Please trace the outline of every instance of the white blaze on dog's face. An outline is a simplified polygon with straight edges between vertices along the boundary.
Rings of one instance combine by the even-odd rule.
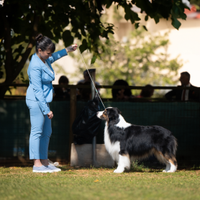
[[[101,111],[97,113],[97,117],[108,122],[111,122],[115,124],[115,126],[119,127],[120,128],[126,128],[130,126],[131,124],[126,122],[124,118],[122,117],[121,112],[118,108],[109,107],[107,108],[103,111]]]
[[[106,112],[106,110],[102,111],[97,112],[97,116],[99,119],[106,120],[107,122],[108,118]]]
[[[116,108],[109,107],[107,108],[103,111],[101,111],[97,112],[97,117],[103,120],[109,121],[111,118],[114,120],[118,119],[120,114],[120,111]]]
[[[101,111],[97,112],[97,117],[103,120],[104,120],[108,121],[109,119],[108,118],[107,109],[111,108],[113,107],[109,107],[107,108],[103,111]]]

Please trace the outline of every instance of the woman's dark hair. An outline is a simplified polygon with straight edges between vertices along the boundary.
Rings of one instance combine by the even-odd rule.
[[[41,51],[50,50],[52,54],[55,50],[55,45],[48,37],[44,36],[41,34],[39,34],[36,38],[36,52],[38,52],[38,48],[39,49],[43,50]]]

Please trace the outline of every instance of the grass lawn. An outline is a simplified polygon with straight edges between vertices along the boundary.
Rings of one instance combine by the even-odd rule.
[[[200,170],[179,170],[174,173],[162,173],[160,169],[156,169],[154,170],[146,168],[131,171],[120,174],[113,173],[114,169],[98,168],[84,168],[76,169],[69,166],[62,166],[62,171],[57,173],[45,174],[33,173],[31,167],[0,167],[0,199],[5,200],[14,199],[18,200],[25,199],[29,200],[34,199],[41,200],[46,199],[51,200],[56,200],[60,199],[67,200],[126,200],[144,200],[148,199],[157,200],[161,199],[176,200],[193,200],[200,199]]]

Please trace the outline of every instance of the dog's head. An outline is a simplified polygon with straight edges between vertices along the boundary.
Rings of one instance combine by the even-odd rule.
[[[117,108],[111,107],[106,108],[104,111],[101,111],[97,112],[97,117],[103,120],[106,120],[108,122],[115,120],[118,120],[119,118],[120,113],[121,115],[121,111]]]

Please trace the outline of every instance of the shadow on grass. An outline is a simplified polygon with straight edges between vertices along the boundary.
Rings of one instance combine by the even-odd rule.
[[[128,172],[162,172],[163,169],[165,169],[165,165],[160,163],[155,157],[151,157],[145,160],[133,162],[131,168]],[[11,167],[31,167],[33,166],[33,162],[32,160],[15,158],[12,158],[8,159],[0,160],[0,167],[8,168]],[[63,171],[75,170],[86,169],[90,170],[91,169],[96,169],[98,170],[102,168],[103,169],[113,169],[113,172],[115,168],[116,170],[117,165],[112,168],[102,167],[98,167],[98,168],[93,166],[87,167],[75,166],[77,167],[70,166],[70,164],[66,162],[61,162],[59,166],[58,167]],[[186,170],[189,171],[200,170],[200,164],[191,162],[190,163],[182,161],[178,161],[178,171],[182,171]]]

